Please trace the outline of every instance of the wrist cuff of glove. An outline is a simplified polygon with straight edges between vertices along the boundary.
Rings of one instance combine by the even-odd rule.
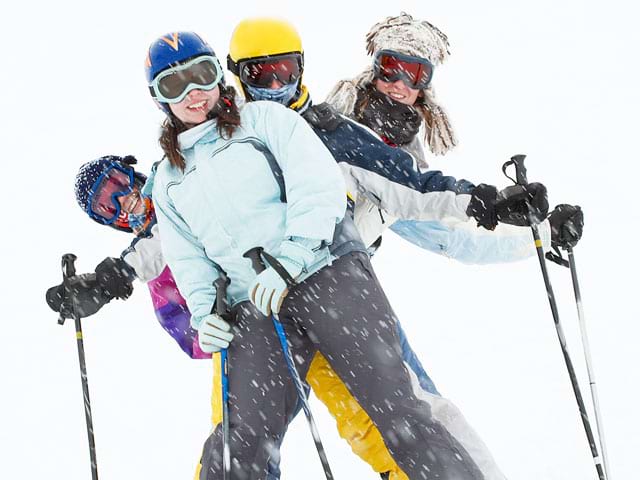
[[[118,258],[112,257],[107,257],[97,265],[95,271],[99,278],[104,275],[113,276],[127,281],[130,283],[137,278],[135,270],[126,261],[119,257]]]
[[[192,315],[190,320],[190,324],[193,329],[198,330],[204,319],[207,315],[198,316],[194,316]]]
[[[281,244],[280,252],[280,256],[295,269],[299,271],[292,272],[289,265],[283,265],[294,278],[303,270],[308,268],[312,264],[316,257],[315,249],[319,247],[321,242],[317,240],[300,237],[291,237]]]
[[[122,273],[124,277],[126,277],[129,282],[133,282],[137,277],[137,275],[134,268],[126,262],[123,258],[120,257],[116,259],[116,264]]]

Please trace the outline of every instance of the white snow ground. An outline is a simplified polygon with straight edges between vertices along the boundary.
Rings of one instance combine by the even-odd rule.
[[[637,113],[639,105],[637,7],[628,2],[563,1],[353,2],[324,1],[318,4],[272,0],[270,9],[261,2],[72,2],[15,2],[2,15],[2,124],[4,215],[1,286],[4,327],[0,356],[3,384],[0,399],[0,478],[89,479],[88,451],[72,322],[61,328],[43,300],[46,288],[60,280],[60,255],[76,252],[79,272],[91,270],[104,256],[117,254],[128,242],[126,236],[100,228],[83,215],[72,196],[73,180],[79,164],[108,153],[137,155],[144,170],[160,157],[155,134],[162,116],[147,96],[142,69],[146,46],[157,34],[188,28],[203,34],[223,58],[233,26],[244,16],[269,13],[288,17],[300,29],[306,49],[306,82],[318,102],[338,78],[356,74],[365,66],[364,35],[375,21],[404,10],[433,22],[450,36],[452,58],[436,72],[434,83],[441,101],[451,115],[461,144],[451,155],[433,160],[433,166],[460,177],[506,185],[499,168],[514,153],[528,153],[529,178],[547,184],[551,203],[581,203],[586,215],[585,235],[576,253],[614,480],[638,479],[638,335],[638,192]],[[537,261],[473,268],[417,250],[389,233],[374,264],[414,346],[442,392],[454,400],[485,439],[510,480],[579,480],[596,478],[554,329]],[[140,285],[129,302],[114,302],[83,324],[101,479],[189,479],[209,428],[210,365],[187,359],[155,322],[146,288]],[[292,426],[283,448],[283,479],[324,478],[302,416]],[[312,402],[337,479],[373,479],[377,477],[341,443],[322,404]],[[558,303],[585,396],[589,398],[568,271],[550,265]]]

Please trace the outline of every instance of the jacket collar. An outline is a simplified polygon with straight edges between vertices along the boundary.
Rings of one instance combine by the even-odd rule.
[[[210,140],[215,140],[218,136],[217,130],[212,126],[215,126],[215,118],[204,122],[183,132],[178,135],[178,139],[181,150],[192,148],[198,141],[208,135],[214,135]]]
[[[298,99],[287,108],[289,108],[301,114],[303,114],[311,104],[311,98],[307,88],[305,85],[301,85],[301,93]]]

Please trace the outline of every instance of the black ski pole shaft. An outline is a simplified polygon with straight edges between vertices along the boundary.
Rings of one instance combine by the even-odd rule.
[[[229,480],[231,477],[230,433],[229,426],[229,392],[228,369],[228,352],[226,348],[221,350],[221,369],[222,391],[222,423],[223,445],[223,480]],[[225,317],[227,313],[226,292],[229,280],[225,272],[221,272],[220,276],[213,282],[216,289],[216,301],[211,313],[215,313],[221,317]]]
[[[574,293],[576,304],[585,360],[589,381],[593,407],[595,415],[600,447],[602,454],[605,472],[608,480],[610,480],[610,472],[603,425],[598,396],[595,376],[586,327],[586,324],[581,296],[573,248],[570,245],[567,249]]]
[[[587,438],[598,475],[599,480],[606,480],[601,458],[599,456],[594,437],[575,371],[569,353],[563,329],[559,319],[559,316],[555,299],[548,274],[542,245],[537,228],[532,226],[538,257],[542,270],[546,288],[558,337],[567,369],[570,377],[572,386],[578,406],[581,419]]]
[[[75,267],[74,263],[77,258],[74,254],[65,254],[62,258],[63,283],[65,291],[65,301],[68,301],[67,306],[68,311],[74,319],[76,334],[77,348],[80,368],[83,397],[90,456],[92,480],[98,480],[97,461],[91,408],[87,375],[83,336],[80,316],[78,315],[75,300],[71,295],[71,287],[75,273]],[[59,323],[64,323],[64,316],[61,308],[61,316]]]
[[[541,269],[552,314],[554,323],[564,359],[569,375],[581,418],[591,451],[593,457],[599,480],[606,480],[601,460],[598,453],[593,434],[573,364],[570,357],[563,328],[561,324],[554,294],[546,266],[544,249],[539,233],[537,225],[531,221],[531,226],[537,254]],[[506,168],[510,165],[514,165],[516,170],[516,184],[525,185],[528,183],[524,163],[525,155],[516,155],[503,165],[503,170],[506,176]]]
[[[309,405],[301,377],[296,368],[294,363],[293,356],[289,348],[285,331],[283,326],[276,315],[272,314],[272,321],[281,345],[282,352],[300,401],[308,423],[323,469],[327,480],[332,480],[334,479],[323,444]],[[243,256],[251,260],[253,269],[258,273],[263,272],[266,268],[262,259],[263,255],[269,263],[283,278],[290,287],[293,280],[288,273],[276,259],[267,253],[263,251],[262,247],[255,247],[244,253]]]

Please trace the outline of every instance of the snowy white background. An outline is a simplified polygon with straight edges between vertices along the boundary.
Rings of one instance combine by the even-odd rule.
[[[191,28],[206,37],[223,59],[233,27],[244,16],[275,13],[291,20],[303,35],[307,65],[305,82],[319,102],[337,79],[357,74],[366,64],[364,35],[375,21],[404,10],[437,24],[450,37],[452,58],[436,72],[434,85],[456,128],[461,145],[451,154],[431,164],[455,176],[506,186],[499,167],[514,153],[527,153],[529,178],[547,184],[552,205],[565,202],[582,204],[586,217],[585,235],[576,253],[614,480],[638,479],[639,421],[638,328],[638,191],[637,116],[639,101],[637,10],[629,2],[563,1],[338,2],[256,2],[128,2],[24,1],[2,13],[2,120],[3,174],[2,322],[0,420],[0,478],[89,479],[88,451],[72,322],[61,328],[43,300],[46,288],[60,281],[60,255],[76,252],[78,272],[89,271],[106,255],[115,255],[129,243],[125,235],[96,226],[75,205],[72,180],[80,164],[105,154],[136,154],[144,171],[161,155],[155,138],[162,115],[147,96],[142,63],[150,40],[168,31]],[[374,263],[410,339],[441,391],[454,400],[485,440],[510,480],[596,479],[555,332],[536,258],[513,265],[470,267],[420,251],[389,233]],[[146,287],[139,285],[129,302],[114,302],[83,323],[100,474],[102,479],[189,479],[209,429],[210,364],[188,360],[156,323]],[[293,425],[283,447],[283,479],[324,478],[302,416]],[[339,440],[322,404],[312,402],[337,479],[378,478]],[[588,392],[568,269],[550,266],[561,315],[587,400]]]

